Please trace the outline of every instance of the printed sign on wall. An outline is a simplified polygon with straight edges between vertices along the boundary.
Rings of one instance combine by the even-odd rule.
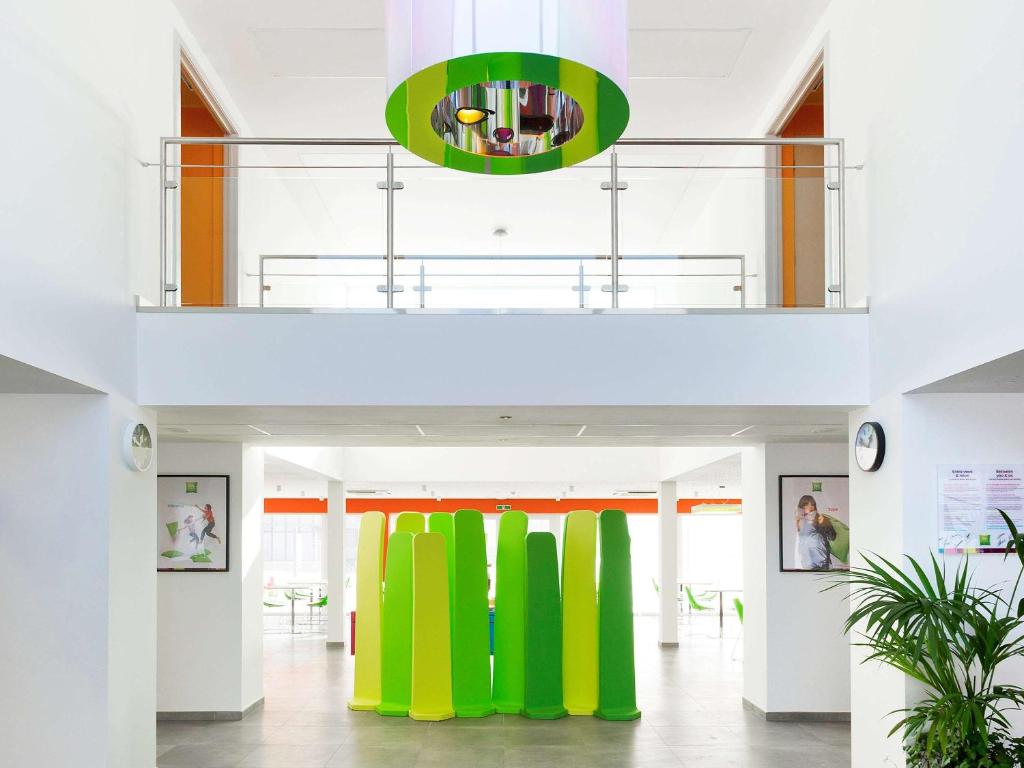
[[[1005,512],[1020,529],[1024,529],[1024,465],[972,465],[942,465],[938,467],[938,499],[939,531],[938,552],[948,554],[973,553],[1005,553],[1010,540],[1010,533],[998,510]]]

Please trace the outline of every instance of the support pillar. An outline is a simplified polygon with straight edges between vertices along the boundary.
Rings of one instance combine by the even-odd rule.
[[[659,552],[660,556],[659,579],[660,584],[659,633],[659,646],[678,646],[678,533],[677,506],[678,496],[676,480],[660,482],[658,501]]]
[[[793,525],[795,508],[791,499],[780,511],[779,485],[781,476],[844,475],[848,473],[848,448],[842,443],[818,444],[766,444],[742,449],[744,622],[743,627],[743,695],[746,706],[769,720],[808,721],[849,721],[850,704],[850,646],[841,629],[850,609],[838,590],[821,592],[825,585],[814,572],[782,572],[780,566],[780,525]],[[798,648],[817,649],[810,653],[793,652]]]
[[[347,634],[347,626],[344,599],[345,574],[344,569],[345,545],[344,539],[345,529],[345,500],[344,483],[340,481],[328,481],[327,539],[327,592],[328,596],[327,613],[327,647],[341,647],[345,645]]]

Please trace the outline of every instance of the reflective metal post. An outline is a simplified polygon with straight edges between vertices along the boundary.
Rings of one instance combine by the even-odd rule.
[[[619,191],[618,170],[618,160],[616,152],[613,146],[610,160],[611,228],[611,308],[618,308],[619,304],[619,218],[618,195]]]
[[[394,309],[394,193],[395,189],[394,176],[394,156],[389,146],[386,162],[386,217],[387,221],[386,246],[386,287],[387,309]]]
[[[165,139],[161,139],[160,150],[160,203],[159,220],[160,242],[160,275],[159,300],[161,308],[166,306],[166,238],[167,222],[166,199],[166,186],[167,174],[166,151],[167,144]]]
[[[837,139],[837,158],[839,169],[839,209],[838,213],[840,290],[839,303],[841,308],[845,308],[847,299],[846,292],[846,189],[845,162],[845,139]]]

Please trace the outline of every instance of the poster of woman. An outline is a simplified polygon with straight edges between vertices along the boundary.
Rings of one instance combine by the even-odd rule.
[[[821,475],[791,475],[779,477],[780,530],[780,569],[785,572],[820,572],[848,570],[850,555],[849,504],[849,476]]]
[[[157,571],[201,571],[224,572],[228,570],[228,535],[229,479],[226,475],[160,475],[158,481]]]

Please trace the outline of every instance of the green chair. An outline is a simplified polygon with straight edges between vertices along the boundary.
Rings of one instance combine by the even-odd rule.
[[[732,601],[738,618],[741,625],[742,626],[744,622],[744,605],[742,601],[739,597],[734,597]],[[732,650],[731,657],[734,661],[736,658],[736,653],[742,635],[738,635],[736,639]]]
[[[686,586],[684,587],[689,609],[692,611],[702,612],[711,610],[711,607],[703,604],[699,602],[694,595],[690,586]]]
[[[312,626],[313,618],[313,610],[314,608],[318,610],[318,617],[322,620],[322,609],[326,607],[328,603],[328,597],[325,595],[316,599],[311,599],[308,605],[310,612],[310,623]]]

